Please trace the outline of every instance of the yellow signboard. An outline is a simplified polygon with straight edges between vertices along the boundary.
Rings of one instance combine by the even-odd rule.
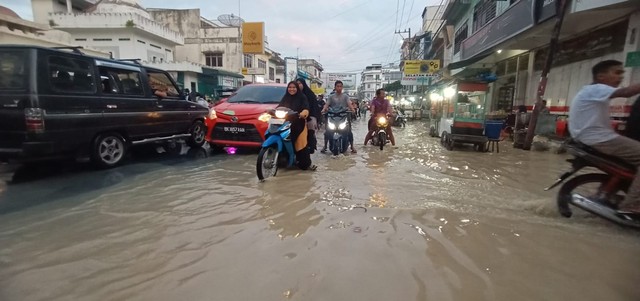
[[[318,95],[323,94],[326,92],[326,89],[321,87],[315,87],[310,89],[312,90],[314,94]]]
[[[404,74],[409,75],[422,75],[433,74],[437,72],[440,68],[440,60],[409,60],[405,61],[404,68]]]
[[[248,68],[242,68],[241,73],[244,75],[248,75]]]
[[[242,36],[243,52],[246,54],[263,54],[265,49],[264,44],[265,37],[264,28],[264,22],[246,22],[242,24]]]

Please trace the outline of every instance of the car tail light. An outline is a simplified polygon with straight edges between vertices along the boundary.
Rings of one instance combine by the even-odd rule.
[[[39,133],[44,132],[45,128],[44,117],[44,110],[37,108],[26,108],[25,111],[25,116],[26,130],[29,132]]]

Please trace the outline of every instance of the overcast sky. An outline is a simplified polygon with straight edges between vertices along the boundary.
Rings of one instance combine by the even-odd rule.
[[[298,49],[300,58],[314,58],[324,66],[326,72],[359,72],[368,64],[399,62],[399,49],[402,37],[394,32],[411,28],[412,36],[421,29],[421,14],[425,6],[442,4],[442,0],[327,0],[315,1],[301,0],[297,1],[287,0],[193,0],[187,1],[165,0],[137,0],[143,7],[154,8],[200,8],[202,17],[215,20],[219,15],[228,14],[240,15],[247,22],[265,21],[265,29],[270,48],[284,56],[296,57]],[[13,10],[23,18],[32,20],[31,0],[0,0],[0,4]]]

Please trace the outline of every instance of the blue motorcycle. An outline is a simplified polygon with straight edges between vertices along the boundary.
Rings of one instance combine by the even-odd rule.
[[[291,130],[291,122],[287,120],[293,117],[297,118],[299,113],[286,108],[280,107],[267,113],[271,116],[268,122],[269,126],[265,134],[265,140],[263,143],[257,159],[256,168],[257,175],[260,181],[270,177],[276,176],[279,165],[284,165],[287,167],[291,167],[295,165],[296,161],[293,141],[290,140]]]

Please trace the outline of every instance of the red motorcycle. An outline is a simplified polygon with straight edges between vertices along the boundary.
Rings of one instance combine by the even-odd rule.
[[[626,226],[640,228],[640,214],[625,212],[618,210],[618,204],[623,200],[624,196],[635,176],[636,168],[622,159],[604,154],[588,146],[573,140],[569,140],[565,144],[567,151],[575,157],[567,160],[572,166],[571,170],[561,175],[559,179],[551,186],[545,189],[547,191],[559,185],[582,169],[588,167],[595,167],[605,173],[591,173],[578,175],[572,178],[562,185],[558,194],[557,201],[558,208],[561,215],[568,218],[572,216],[570,204],[618,224]],[[591,184],[595,185],[587,188]]]

